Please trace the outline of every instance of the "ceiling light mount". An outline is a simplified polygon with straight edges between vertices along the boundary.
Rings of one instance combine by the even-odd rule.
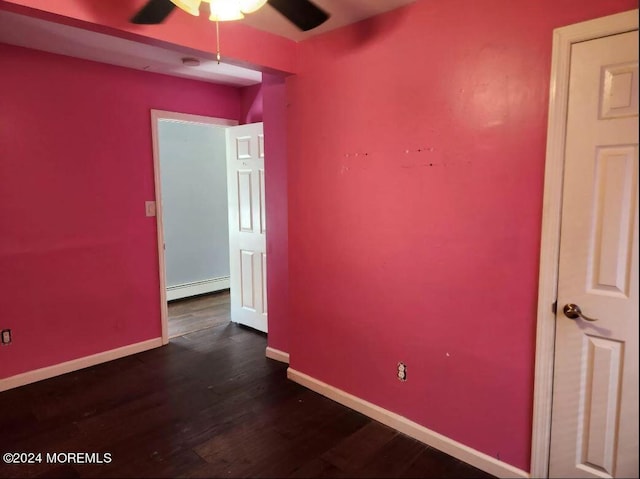
[[[181,60],[183,65],[190,67],[196,67],[200,65],[200,61],[196,58],[190,57],[183,57]]]

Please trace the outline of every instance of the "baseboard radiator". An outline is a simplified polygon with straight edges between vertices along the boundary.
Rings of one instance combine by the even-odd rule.
[[[214,292],[231,288],[230,287],[230,279],[229,276],[227,276],[209,279],[177,285],[168,286],[166,290],[167,300],[169,301],[206,293]]]

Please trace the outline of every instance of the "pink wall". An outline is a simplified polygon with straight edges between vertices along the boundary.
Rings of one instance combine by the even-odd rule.
[[[263,121],[263,98],[262,83],[241,88],[241,102],[242,110],[240,123],[243,124],[254,123]]]
[[[269,322],[268,346],[288,353],[290,348],[289,293],[288,247],[287,164],[288,160],[287,143],[287,125],[286,88],[284,78],[276,75],[263,74],[263,96],[266,164],[265,169],[265,190],[267,209],[267,275]]]
[[[0,56],[7,67],[0,76],[0,91],[4,92],[0,112],[0,223],[2,230],[0,237],[0,327],[13,329],[14,344],[0,348],[0,378],[161,336],[158,266],[155,219],[144,217],[144,201],[154,199],[150,112],[151,108],[234,119],[240,119],[240,89],[131,70],[0,44]]]
[[[408,418],[435,431],[524,470],[529,470],[539,245],[552,28],[637,7],[636,0],[542,0],[522,3],[511,0],[426,0],[382,16],[300,43],[298,75],[288,81],[289,278],[291,367]],[[408,381],[403,383],[394,378],[398,360],[408,364]]]

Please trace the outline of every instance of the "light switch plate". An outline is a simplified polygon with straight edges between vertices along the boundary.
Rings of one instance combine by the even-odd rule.
[[[156,202],[154,201],[146,201],[145,204],[145,208],[146,216],[149,217],[155,217],[156,215]]]

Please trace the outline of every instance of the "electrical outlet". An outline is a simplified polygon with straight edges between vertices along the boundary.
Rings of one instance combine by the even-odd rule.
[[[401,362],[400,361],[397,365],[397,376],[398,380],[403,381],[403,382],[407,380],[407,367],[405,363]]]
[[[0,333],[1,340],[0,343],[3,345],[7,345],[11,343],[12,341],[12,336],[11,329],[3,329]]]

